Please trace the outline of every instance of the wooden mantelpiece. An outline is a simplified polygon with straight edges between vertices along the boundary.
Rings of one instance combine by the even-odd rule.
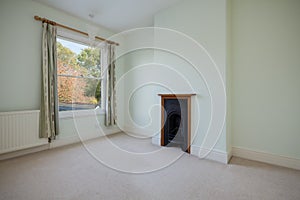
[[[165,123],[165,109],[164,111],[165,105],[165,100],[168,99],[186,99],[187,101],[187,145],[186,143],[187,147],[186,152],[189,153],[190,153],[191,138],[191,97],[197,94],[159,94],[157,95],[161,96],[161,107],[162,105],[161,114],[161,146],[166,146],[165,141]]]
[[[176,97],[174,98],[179,97],[180,99],[180,97],[184,98],[188,98],[197,94],[159,94],[157,95],[165,98],[174,97]]]

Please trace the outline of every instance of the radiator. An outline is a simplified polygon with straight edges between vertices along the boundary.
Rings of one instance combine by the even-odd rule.
[[[33,147],[39,146],[48,143],[47,139],[39,139],[39,110],[33,110],[31,111],[27,111],[5,112],[0,112],[0,154],[28,148]]]

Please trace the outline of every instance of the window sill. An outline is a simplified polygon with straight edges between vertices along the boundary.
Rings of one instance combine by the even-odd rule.
[[[59,114],[59,119],[73,118],[80,117],[86,117],[98,115],[104,115],[105,113],[104,109],[97,108],[97,109],[82,110],[66,111],[60,111]]]

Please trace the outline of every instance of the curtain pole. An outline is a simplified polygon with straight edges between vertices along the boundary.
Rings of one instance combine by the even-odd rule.
[[[84,35],[89,36],[88,33],[72,28],[55,22],[47,19],[46,18],[42,18],[38,16],[34,16],[34,19],[38,21],[40,21],[54,25],[70,30]],[[102,41],[106,41],[107,43],[112,44],[119,46],[119,44],[113,41],[108,40],[104,38],[97,36],[95,38]]]

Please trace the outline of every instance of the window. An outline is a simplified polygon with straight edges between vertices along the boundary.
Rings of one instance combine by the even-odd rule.
[[[57,75],[58,79],[57,83],[59,107],[59,111],[80,110],[93,109],[100,105],[101,93],[101,80],[100,57],[100,48],[93,48],[78,42],[71,41],[61,38],[57,38]]]

